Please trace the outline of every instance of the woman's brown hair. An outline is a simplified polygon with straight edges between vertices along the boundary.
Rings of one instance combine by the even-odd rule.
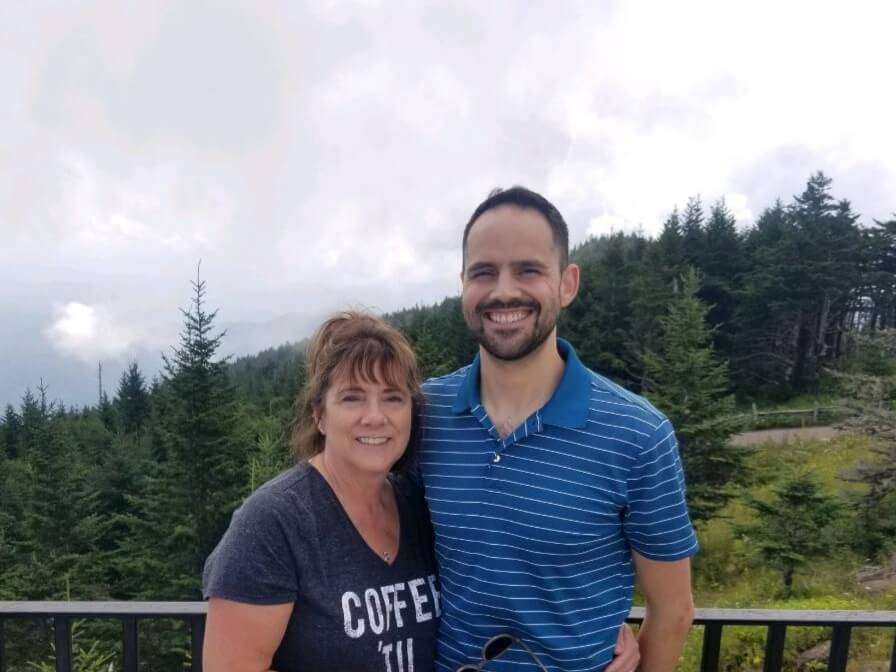
[[[297,403],[297,415],[291,439],[291,445],[297,457],[307,459],[321,452],[324,447],[325,438],[319,429],[317,421],[323,408],[325,396],[332,382],[347,374],[349,379],[370,382],[381,382],[409,392],[412,402],[412,427],[408,445],[403,455],[392,467],[393,471],[406,471],[414,462],[420,437],[423,399],[415,354],[406,339],[398,330],[374,315],[357,311],[345,311],[325,321],[315,335],[307,350],[305,359],[306,381]]]

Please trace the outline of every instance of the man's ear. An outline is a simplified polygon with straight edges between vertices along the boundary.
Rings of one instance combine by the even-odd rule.
[[[577,295],[580,283],[580,267],[576,264],[570,262],[561,273],[560,291],[561,305],[564,308],[571,304]]]

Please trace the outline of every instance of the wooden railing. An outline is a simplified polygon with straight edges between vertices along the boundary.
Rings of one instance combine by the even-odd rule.
[[[122,623],[123,672],[137,672],[139,663],[138,640],[138,625],[141,620],[164,618],[182,619],[189,624],[191,635],[191,664],[194,672],[202,671],[202,646],[204,631],[206,604],[201,602],[0,602],[0,672],[6,672],[4,630],[5,622],[14,618],[48,618],[53,620],[56,672],[72,672],[71,624],[74,619],[114,619]],[[827,626],[832,630],[828,668],[829,672],[845,672],[849,653],[852,629],[862,627],[892,627],[896,636],[896,611],[820,611],[755,609],[697,609],[694,624],[704,628],[700,672],[718,672],[722,658],[721,644],[723,627],[733,625],[764,627],[766,632],[763,672],[779,672],[782,668],[785,642],[788,627],[805,626]],[[627,621],[638,624],[643,618],[643,608],[635,607]],[[896,672],[896,638],[890,657],[890,672]]]

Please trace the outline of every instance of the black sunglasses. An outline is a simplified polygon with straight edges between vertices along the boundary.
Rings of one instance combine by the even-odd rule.
[[[513,644],[517,644],[528,653],[528,654],[543,672],[548,672],[534,652],[520,639],[508,633],[503,633],[491,637],[483,646],[480,662],[474,665],[463,665],[456,670],[456,672],[480,672],[486,663],[499,657],[505,653]]]

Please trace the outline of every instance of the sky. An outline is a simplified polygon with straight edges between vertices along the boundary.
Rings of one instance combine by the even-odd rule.
[[[655,234],[670,211],[698,193],[707,204],[721,197],[745,228],[778,196],[788,202],[818,169],[832,177],[834,196],[849,199],[866,224],[896,212],[896,89],[892,85],[892,26],[896,24],[896,2],[775,1],[579,2],[381,2],[374,0],[266,3],[262,2],[5,2],[0,65],[0,404],[14,402],[43,380],[51,396],[72,405],[96,402],[98,362],[103,361],[105,389],[111,394],[126,363],[137,360],[150,379],[178,335],[197,269],[207,286],[207,300],[228,332],[223,351],[239,355],[306,336],[331,312],[350,305],[385,312],[458,294],[461,230],[470,213],[493,187],[522,184],[548,195],[568,220],[572,243],[620,229]]]

